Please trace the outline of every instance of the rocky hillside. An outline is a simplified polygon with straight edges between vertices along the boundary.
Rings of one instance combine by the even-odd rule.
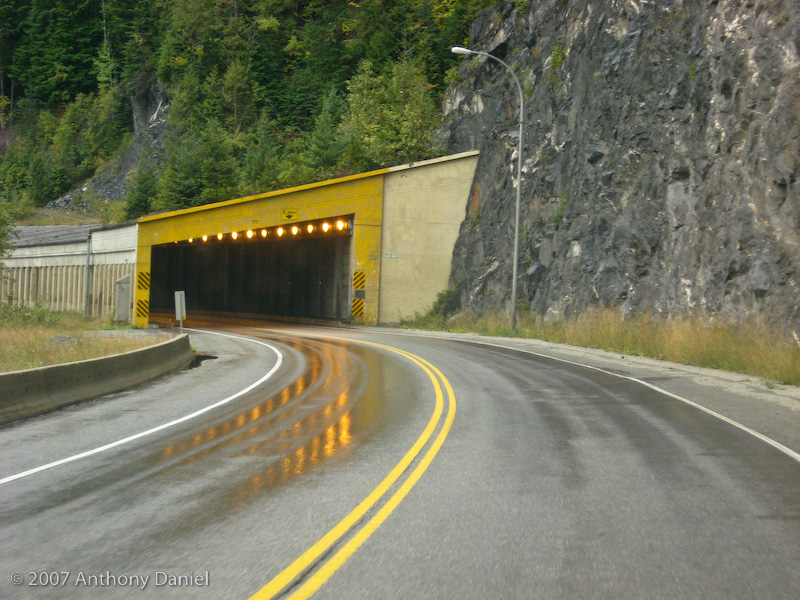
[[[626,312],[701,313],[739,319],[758,313],[774,323],[800,327],[800,186],[800,7],[795,0],[592,0],[537,0],[521,11],[517,2],[483,12],[471,29],[470,48],[488,52],[507,62],[521,78],[525,99],[523,149],[520,304],[550,317],[574,315],[591,306],[614,306]],[[460,81],[446,93],[444,142],[450,152],[480,148],[481,158],[454,255],[451,280],[456,292],[444,309],[468,308],[481,311],[510,303],[519,95],[506,71],[493,60],[467,56],[459,68]]]

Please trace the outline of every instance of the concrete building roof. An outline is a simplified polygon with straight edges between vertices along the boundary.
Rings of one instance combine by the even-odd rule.
[[[88,233],[101,227],[98,223],[88,225],[67,225],[45,226],[19,226],[14,228],[10,238],[10,245],[17,248],[35,246],[81,242],[86,242]]]
[[[129,221],[121,223],[109,225],[94,224],[76,225],[41,226],[18,226],[13,229],[10,239],[11,248],[20,248],[38,246],[43,246],[86,242],[89,233],[102,231],[123,230],[136,226],[135,222]],[[135,240],[132,247],[135,248]]]

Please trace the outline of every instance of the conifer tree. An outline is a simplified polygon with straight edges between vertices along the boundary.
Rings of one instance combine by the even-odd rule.
[[[13,76],[24,85],[26,94],[42,102],[53,104],[68,102],[79,93],[91,92],[95,89],[94,62],[102,40],[102,13],[100,0],[31,0],[28,13],[21,25],[21,37],[14,54]]]

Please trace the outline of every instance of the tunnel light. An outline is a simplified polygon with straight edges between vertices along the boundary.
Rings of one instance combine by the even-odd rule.
[[[248,239],[252,239],[254,232],[251,230],[247,230],[246,235]]]
[[[203,235],[202,237],[202,241],[205,242],[207,241],[208,237],[207,235]]]
[[[322,225],[323,232],[328,232],[330,228],[330,224],[326,222]]]
[[[314,226],[311,224],[310,223],[307,227],[307,229],[308,233],[312,233],[314,230]]]
[[[337,229],[341,231],[346,228],[346,224],[344,221],[340,220],[338,220],[336,224]]]
[[[298,231],[299,233],[299,228],[296,226],[292,226],[291,231],[293,235],[297,235]]]
[[[221,241],[223,239],[224,235],[225,234],[220,233],[218,234],[217,235],[217,239]]]
[[[232,239],[236,240],[238,237],[238,233],[236,232],[232,232],[231,237],[232,235]]]
[[[284,229],[281,227],[279,227],[276,232],[279,237],[283,235],[284,233]]]
[[[262,237],[266,237],[267,235],[267,231],[266,229],[262,229],[261,231],[261,235]]]
[[[188,242],[191,243],[193,243],[194,239],[195,238],[188,238]]]

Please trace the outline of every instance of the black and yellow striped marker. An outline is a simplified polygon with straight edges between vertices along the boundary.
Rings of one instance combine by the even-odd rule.
[[[357,317],[361,317],[364,313],[364,306],[366,277],[364,271],[355,271],[353,275],[353,291],[354,289],[351,315]]]

